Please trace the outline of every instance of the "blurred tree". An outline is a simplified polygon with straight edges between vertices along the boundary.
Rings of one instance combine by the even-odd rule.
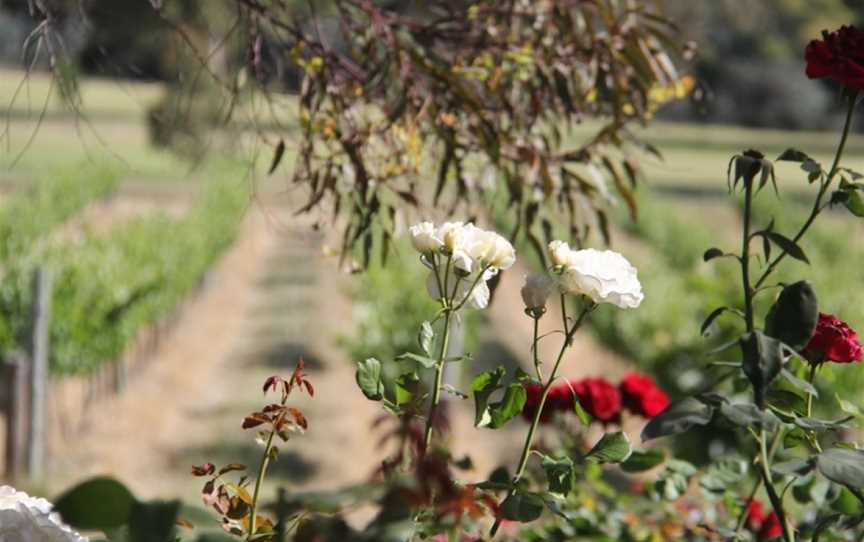
[[[565,0],[347,0],[290,2],[258,0],[76,0],[18,0],[38,22],[31,48],[46,44],[53,68],[68,82],[65,96],[74,98],[74,58],[64,57],[52,34],[59,20],[81,14],[91,29],[82,57],[86,68],[97,69],[100,59],[142,58],[141,72],[171,81],[172,93],[149,114],[157,142],[198,149],[197,133],[209,125],[230,120],[242,100],[271,99],[293,79],[299,81],[299,153],[292,182],[307,189],[309,197],[303,212],[327,207],[346,217],[342,255],[359,246],[365,263],[377,238],[383,251],[408,208],[472,217],[495,200],[506,204],[515,225],[511,236],[525,236],[538,250],[552,234],[553,223],[563,225],[578,243],[597,230],[608,239],[606,209],[616,191],[637,215],[632,191],[638,177],[638,152],[657,152],[640,142],[628,127],[646,121],[678,85],[677,56],[682,46],[676,30],[656,2],[641,0],[596,0],[584,3]],[[275,113],[269,119],[251,118],[260,139],[274,146],[274,171],[285,151],[284,133],[273,133],[283,120]],[[570,129],[587,118],[597,121],[575,141]],[[431,168],[437,173],[433,183],[421,181]]]
[[[864,4],[850,0],[765,0],[761,2],[748,2],[744,10],[739,0],[713,0],[709,2],[693,2],[689,0],[668,0],[666,5],[670,18],[678,22],[685,36],[699,43],[699,53],[693,70],[706,91],[705,99],[698,104],[699,116],[715,122],[790,128],[824,128],[841,120],[825,114],[839,102],[830,96],[830,84],[819,85],[805,84],[803,52],[808,41],[819,37],[822,30],[860,22],[864,16]]]

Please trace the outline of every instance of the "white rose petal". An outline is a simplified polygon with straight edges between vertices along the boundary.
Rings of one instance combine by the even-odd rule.
[[[556,240],[549,243],[548,247],[552,264],[555,267],[568,265],[573,251],[572,251],[567,243],[559,240]]]
[[[540,309],[545,307],[548,298],[551,294],[554,284],[550,277],[545,273],[532,273],[526,276],[525,283],[521,290],[522,298],[527,309]]]
[[[53,506],[45,499],[32,497],[9,486],[0,486],[0,541],[43,542],[87,542],[87,538],[83,537],[62,522],[58,514],[52,512]]]
[[[422,254],[427,254],[435,252],[443,246],[443,241],[436,236],[436,229],[433,223],[427,221],[416,224],[409,229],[412,244],[416,250]]]
[[[558,281],[565,292],[587,296],[597,303],[610,303],[622,308],[637,308],[644,298],[641,285],[637,276],[637,270],[619,253],[612,251],[600,251],[592,249],[572,251],[568,264]]]
[[[458,248],[462,248],[463,240],[463,232],[465,225],[461,222],[446,222],[439,227],[436,234],[436,237],[441,240],[445,248],[449,251],[453,252]]]

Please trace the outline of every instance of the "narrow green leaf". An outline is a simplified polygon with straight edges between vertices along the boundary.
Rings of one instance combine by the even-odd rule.
[[[776,232],[766,232],[765,235],[769,237],[772,242],[791,257],[809,264],[809,260],[801,247],[796,243],[783,235]]]
[[[714,321],[717,318],[726,311],[730,309],[724,306],[713,310],[706,318],[703,322],[700,328],[700,334],[704,336],[706,333],[708,328]]]

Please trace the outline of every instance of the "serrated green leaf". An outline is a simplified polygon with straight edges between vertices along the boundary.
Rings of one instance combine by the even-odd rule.
[[[734,424],[744,427],[764,428],[767,432],[772,432],[776,430],[778,423],[776,416],[770,411],[763,411],[753,403],[724,403],[720,407],[720,413],[728,420]]]
[[[818,320],[818,300],[812,285],[807,281],[800,281],[784,287],[777,300],[772,306],[766,318],[765,334],[775,338],[797,351],[807,345],[815,330]]]
[[[384,396],[384,385],[382,379],[382,366],[380,361],[374,358],[369,358],[364,361],[358,363],[355,379],[363,394],[369,399],[375,401],[380,401]]]
[[[641,437],[643,442],[656,438],[681,433],[697,425],[705,425],[710,422],[714,410],[708,405],[693,398],[686,398],[672,404],[665,410],[650,420],[643,429]]]
[[[514,382],[507,386],[502,400],[490,405],[489,411],[491,416],[489,427],[493,429],[501,427],[508,421],[521,413],[527,399],[527,393],[523,385],[517,382]]]
[[[490,396],[501,387],[500,383],[505,373],[504,368],[500,366],[493,371],[484,371],[474,378],[471,385],[471,390],[475,403],[475,427],[484,427],[492,423],[492,416],[490,412],[488,401]]]
[[[530,522],[539,518],[542,514],[544,506],[544,501],[540,496],[534,493],[518,492],[507,497],[501,505],[501,512],[504,518],[512,521],[523,522]]]
[[[406,352],[395,357],[397,361],[403,361],[408,360],[416,362],[426,369],[433,369],[437,367],[438,361],[432,358],[414,353]]]
[[[619,463],[627,460],[630,456],[632,452],[632,446],[625,432],[614,432],[612,433],[605,433],[585,457],[586,460],[601,463]]]
[[[424,321],[421,326],[418,336],[418,343],[422,351],[428,356],[432,356],[432,347],[434,339],[434,331],[430,322]]]
[[[782,346],[781,342],[757,330],[747,334],[741,338],[739,342],[742,352],[742,369],[752,384],[756,404],[761,407],[764,401],[764,395],[769,385],[780,372],[783,363]]]
[[[654,448],[639,450],[634,450],[628,459],[621,464],[621,469],[627,472],[634,473],[649,470],[663,463],[666,458],[665,454],[662,449]]]
[[[576,483],[576,475],[573,460],[567,457],[555,458],[544,455],[541,465],[546,475],[550,492],[566,496],[572,491]]]

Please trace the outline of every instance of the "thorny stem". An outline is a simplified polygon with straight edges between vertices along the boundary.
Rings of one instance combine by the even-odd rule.
[[[810,214],[806,220],[792,240],[796,244],[801,240],[823,208],[822,201],[837,172],[839,171],[839,165],[847,141],[851,126],[855,107],[857,102],[857,91],[848,96],[849,102],[844,126],[840,141],[830,170],[826,179],[821,185],[817,196]],[[767,267],[755,284],[756,290],[760,287],[777,266],[786,256],[788,252],[783,250]]]
[[[526,468],[534,436],[538,427],[548,394],[557,376],[557,373],[565,353],[573,338],[583,322],[586,316],[597,307],[592,301],[582,311],[570,330],[566,333],[565,338],[549,377],[543,388],[542,393],[524,444],[516,471],[511,483],[511,487],[505,500],[513,495],[516,485],[521,479]],[[497,517],[490,531],[490,539],[496,535],[501,523],[501,519]]]
[[[733,538],[737,540],[737,537],[743,528],[747,518],[747,514],[749,507],[749,503],[754,499],[756,494],[761,487],[763,482],[762,477],[758,476],[745,504],[745,506],[740,513],[736,524],[735,535]],[[781,433],[779,430],[773,437],[769,452],[769,458],[773,458],[779,446]]]
[[[257,511],[260,490],[263,484],[264,478],[271,458],[274,438],[276,434],[276,430],[271,430],[266,443],[263,456],[261,462],[257,476],[252,498],[252,502],[250,506],[250,524],[246,541],[251,541],[256,533]]]
[[[762,476],[769,498],[776,514],[783,529],[783,537],[786,542],[795,542],[794,528],[787,522],[784,506],[781,499],[778,495],[774,487],[770,470],[770,459],[765,445],[766,435],[765,430],[761,428],[759,442],[761,459],[760,463]]]
[[[749,268],[750,259],[751,223],[753,187],[752,179],[745,179],[744,189],[745,193],[743,224],[743,236],[741,258],[742,285],[743,289],[745,309],[745,318],[747,333],[755,332],[753,302],[754,293],[750,283]],[[791,528],[787,523],[782,501],[777,494],[774,487],[770,471],[770,459],[766,445],[767,435],[763,426],[760,430],[758,439],[760,459],[761,474],[771,503],[783,528],[784,541],[789,542],[794,542],[794,534]],[[760,404],[759,408],[764,409],[764,405]]]

